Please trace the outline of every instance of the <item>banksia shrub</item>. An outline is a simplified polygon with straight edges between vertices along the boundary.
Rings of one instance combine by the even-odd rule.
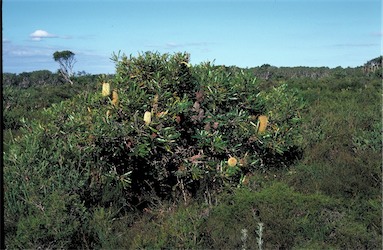
[[[109,96],[110,94],[110,84],[108,82],[104,82],[102,85],[102,96]]]
[[[259,169],[266,170],[270,167],[287,166],[290,159],[296,159],[293,149],[300,147],[299,139],[300,133],[299,100],[283,85],[269,91],[260,91],[253,74],[238,69],[204,64],[193,66],[189,64],[189,54],[179,53],[173,55],[148,52],[137,57],[115,56],[116,75],[113,81],[119,91],[112,94],[113,109],[105,104],[105,96],[110,96],[110,85],[104,80],[102,95],[87,93],[47,109],[47,124],[32,124],[27,126],[28,136],[10,146],[11,153],[4,155],[4,173],[8,192],[5,204],[15,220],[12,230],[19,230],[18,223],[25,219],[35,220],[41,213],[39,202],[44,200],[47,193],[59,192],[73,198],[71,204],[67,199],[59,211],[67,214],[68,223],[73,222],[73,231],[49,240],[54,243],[65,239],[76,241],[62,246],[68,248],[82,244],[81,249],[95,245],[85,241],[94,239],[95,234],[85,235],[80,225],[89,223],[90,211],[95,211],[101,207],[116,206],[116,217],[134,207],[141,209],[154,201],[155,197],[177,200],[180,196],[184,199],[209,190],[218,193],[228,186],[237,187],[246,175]],[[254,118],[267,113],[266,122],[259,120],[264,132],[260,135]],[[54,247],[49,245],[28,245],[29,248]],[[35,240],[31,234],[25,237],[25,242]],[[16,201],[14,197],[21,197],[23,202]],[[21,236],[24,231],[14,233]],[[283,109],[287,102],[289,109]],[[19,219],[18,214],[23,214],[23,218]],[[118,101],[124,104],[117,107]],[[228,154],[237,156],[228,158]]]

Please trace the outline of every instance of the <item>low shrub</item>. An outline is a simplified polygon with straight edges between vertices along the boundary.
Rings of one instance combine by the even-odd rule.
[[[258,246],[259,223],[263,223],[262,241],[264,249],[289,248],[304,248],[308,247],[323,248],[353,248],[357,245],[359,248],[374,249],[380,246],[380,237],[376,228],[379,222],[379,209],[375,202],[368,204],[368,215],[374,222],[368,225],[349,213],[349,207],[343,205],[341,200],[318,194],[303,194],[295,191],[282,182],[275,182],[271,186],[263,188],[259,193],[246,188],[237,189],[233,193],[225,194],[218,205],[211,209],[210,215],[204,223],[202,229],[205,236],[203,244],[205,248],[219,249],[223,248],[238,249],[242,247],[244,243],[240,231],[246,229],[248,233],[246,244],[250,246]],[[359,236],[351,239],[352,234]]]

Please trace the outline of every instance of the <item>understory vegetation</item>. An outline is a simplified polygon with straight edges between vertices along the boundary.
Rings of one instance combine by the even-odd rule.
[[[4,184],[5,240],[8,249],[27,248],[170,249],[380,249],[382,234],[381,201],[382,161],[381,72],[366,74],[362,68],[279,68],[268,65],[247,69],[214,65],[208,62],[190,66],[188,53],[164,54],[146,52],[135,57],[117,54],[112,57],[117,67],[115,75],[86,75],[73,77],[74,84],[18,84],[17,75],[8,75],[3,85]],[[45,79],[56,78],[43,70]]]

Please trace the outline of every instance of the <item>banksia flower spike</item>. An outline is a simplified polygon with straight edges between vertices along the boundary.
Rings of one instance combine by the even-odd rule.
[[[268,120],[267,116],[263,115],[262,115],[258,117],[259,122],[258,133],[262,133],[266,131],[267,123],[268,125]]]
[[[236,166],[237,162],[237,159],[234,157],[230,157],[228,160],[228,164],[231,168],[232,167]]]
[[[110,84],[106,82],[104,82],[102,86],[102,95],[105,96],[109,96],[110,94]]]
[[[146,111],[144,115],[144,118],[143,118],[146,125],[149,125],[151,122],[151,112],[147,111]]]
[[[119,100],[118,99],[118,95],[117,90],[113,90],[112,97],[112,103],[115,107],[117,105]]]

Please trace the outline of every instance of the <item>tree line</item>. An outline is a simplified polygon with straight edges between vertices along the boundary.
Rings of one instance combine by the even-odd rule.
[[[339,66],[335,68],[323,67],[306,67],[302,66],[298,67],[278,67],[268,64],[264,64],[260,66],[248,68],[259,80],[276,81],[286,79],[297,78],[320,79],[329,77],[338,78],[342,78],[348,75],[363,77],[364,75],[375,76],[382,78],[382,73],[381,66],[382,56],[366,61],[363,66],[343,68]],[[73,68],[75,61],[74,56],[75,54],[70,51],[64,51],[60,52],[55,52],[53,57],[55,61],[59,63],[60,67],[56,73],[46,70],[41,70],[30,72],[24,72],[19,74],[11,73],[3,73],[3,78],[2,85],[17,86],[23,88],[27,88],[32,86],[51,85],[59,85],[67,83],[73,84],[73,77],[93,78],[92,75],[84,71],[73,72]],[[237,67],[231,66],[225,68],[229,71],[233,71],[241,70]]]

